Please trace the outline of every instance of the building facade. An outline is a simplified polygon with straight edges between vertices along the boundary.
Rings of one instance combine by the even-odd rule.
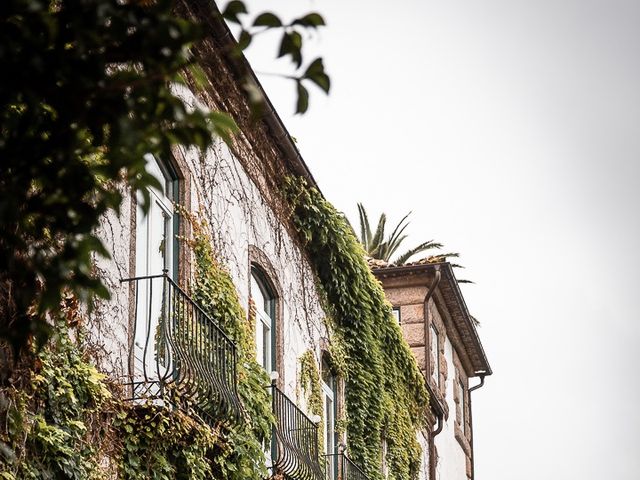
[[[86,328],[91,343],[100,347],[99,369],[120,382],[134,403],[151,402],[179,407],[179,397],[188,397],[196,416],[213,426],[222,418],[242,423],[243,401],[238,392],[239,348],[233,336],[215,321],[192,294],[198,287],[198,259],[194,251],[195,238],[204,231],[216,260],[231,279],[245,320],[250,326],[254,359],[272,385],[263,385],[271,394],[273,420],[272,440],[264,445],[264,461],[271,477],[295,480],[351,480],[410,477],[393,469],[398,461],[387,452],[400,447],[386,438],[386,425],[371,433],[371,442],[379,442],[380,458],[352,458],[348,423],[360,421],[348,413],[348,388],[333,353],[335,330],[331,318],[334,309],[319,285],[317,264],[291,217],[291,206],[282,194],[283,177],[303,178],[310,188],[319,188],[267,98],[266,114],[254,122],[243,85],[247,78],[260,85],[245,59],[233,54],[236,44],[223,21],[200,2],[184,1],[178,5],[181,14],[207,24],[209,34],[193,52],[207,77],[206,87],[197,86],[195,80],[174,88],[191,107],[229,112],[240,128],[230,145],[221,141],[205,152],[176,147],[171,158],[147,157],[147,169],[160,181],[161,187],[138,193],[124,187],[121,212],[105,217],[99,233],[109,247],[111,259],[96,258],[95,270],[111,291],[112,299],[98,303]],[[422,457],[406,461],[421,464],[419,471],[410,470],[412,478],[458,480],[472,477],[472,440],[469,378],[491,374],[473,324],[448,264],[373,269],[398,315],[400,327],[432,396],[423,407],[429,425],[416,433]],[[317,383],[307,384],[309,372],[317,372]],[[150,198],[148,212],[142,208],[144,197]]]
[[[473,479],[473,442],[471,392],[484,384],[485,377],[493,373],[479,339],[474,318],[469,313],[450,263],[434,263],[423,261],[400,266],[386,265],[380,262],[372,262],[373,272],[383,285],[386,297],[392,305],[394,314],[426,380],[429,389],[432,426],[425,439],[430,456],[428,478],[454,480]]]

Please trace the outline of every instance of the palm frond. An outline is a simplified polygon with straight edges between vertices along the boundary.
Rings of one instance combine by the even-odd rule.
[[[402,265],[405,263],[414,255],[421,252],[432,249],[438,249],[442,247],[442,245],[432,240],[428,240],[430,241],[424,242],[413,248],[396,258],[397,259],[393,262],[398,265]]]
[[[389,235],[388,240],[391,240],[400,235],[401,235],[404,230],[408,226],[410,222],[407,221],[407,219],[411,214],[411,212],[409,212],[400,220],[391,234]]]
[[[403,235],[395,239],[389,244],[387,256],[390,257],[385,260],[389,261],[391,256],[395,253],[401,244],[407,237],[407,235]]]
[[[384,237],[384,233],[386,222],[386,214],[382,213],[379,218],[375,233],[372,240],[372,246],[376,246],[380,245],[383,241]]]
[[[357,203],[358,208],[360,223],[360,233],[361,231],[360,240],[366,251],[368,251],[371,243],[371,236],[372,238],[371,230],[367,214],[363,204]]]

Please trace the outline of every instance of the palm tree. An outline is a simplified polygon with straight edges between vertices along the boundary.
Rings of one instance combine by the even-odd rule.
[[[367,213],[363,205],[358,202],[358,206],[360,225],[360,241],[368,255],[373,258],[387,262],[391,262],[391,258],[397,251],[407,236],[404,232],[409,224],[408,218],[411,212],[405,215],[395,227],[389,236],[385,238],[386,218],[386,214],[382,212],[374,233],[371,229]],[[442,248],[442,244],[432,240],[424,242],[396,257],[392,263],[399,265],[403,265],[412,257],[416,254],[429,250]],[[443,254],[436,256],[444,258],[452,256],[459,256],[456,254]]]
[[[441,249],[443,245],[433,240],[426,241],[396,257],[392,263],[390,258],[393,256],[407,236],[404,231],[409,224],[408,219],[411,213],[406,214],[396,226],[391,234],[385,239],[386,218],[386,214],[382,213],[378,221],[375,232],[372,232],[366,211],[362,204],[358,203],[359,218],[360,224],[360,241],[369,257],[379,260],[397,265],[405,265],[409,259],[418,253],[433,249]],[[435,263],[448,261],[448,258],[455,258],[459,257],[459,253],[439,253],[428,257],[425,260],[430,263]],[[458,279],[457,283],[475,283],[469,280]],[[451,263],[452,268],[465,268],[461,265]]]

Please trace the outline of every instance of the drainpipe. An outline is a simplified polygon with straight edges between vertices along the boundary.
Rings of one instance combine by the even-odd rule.
[[[471,480],[474,480],[475,476],[475,454],[473,446],[473,438],[474,436],[472,418],[472,413],[471,392],[480,388],[484,385],[485,379],[485,372],[479,374],[480,379],[480,383],[468,389],[469,397],[469,419],[471,431],[470,439],[471,457]]]
[[[425,321],[424,325],[425,361],[425,366],[431,364],[426,361],[429,357],[429,349],[430,345],[429,341],[429,312],[428,303],[439,284],[441,279],[441,273],[439,269],[436,269],[434,280],[429,289],[423,301],[423,314]],[[435,480],[436,470],[436,459],[435,437],[442,431],[444,424],[444,413],[441,408],[437,408],[437,427],[434,431],[430,433],[429,444],[429,476],[430,480]],[[430,388],[428,388],[429,392],[433,395]],[[438,360],[436,354],[436,362]],[[433,402],[437,402],[436,398]]]
[[[437,453],[435,445],[435,437],[440,434],[443,429],[444,423],[444,412],[441,410],[437,412],[437,428],[430,434],[429,443],[429,480],[436,480],[436,475]]]

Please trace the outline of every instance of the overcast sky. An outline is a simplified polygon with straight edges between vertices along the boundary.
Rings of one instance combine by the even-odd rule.
[[[494,372],[483,389],[473,393],[476,480],[638,480],[640,469],[640,422],[638,365],[640,261],[640,1],[537,0],[407,1],[388,2],[331,0],[313,1],[255,2],[258,10],[266,6],[285,15],[319,10],[329,24],[314,41],[309,57],[320,51],[334,83],[328,99],[314,89],[308,115],[293,117],[293,86],[282,80],[262,76],[263,83],[326,197],[354,220],[358,200],[376,217],[383,210],[395,221],[413,210],[409,245],[433,238],[462,255],[463,275],[477,284],[462,287],[470,310],[481,322],[480,334]],[[274,71],[275,44],[266,41],[248,52],[256,71]]]

